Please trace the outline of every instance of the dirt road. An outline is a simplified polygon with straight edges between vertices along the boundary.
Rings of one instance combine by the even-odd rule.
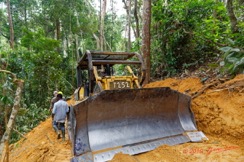
[[[51,118],[50,118],[45,121],[41,123],[34,129],[26,135],[26,138],[24,138],[10,147],[13,149],[11,154],[10,161],[15,162],[68,162],[72,156],[71,151],[71,146],[68,140],[66,134],[66,141],[63,142],[61,139],[57,139],[57,136],[54,131],[51,125]]]

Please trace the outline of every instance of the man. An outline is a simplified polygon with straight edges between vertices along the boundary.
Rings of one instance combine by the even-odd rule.
[[[52,112],[53,123],[53,127],[58,135],[58,140],[60,137],[60,133],[59,131],[61,130],[63,142],[65,139],[65,122],[67,115],[68,111],[69,113],[69,109],[68,104],[61,98],[63,97],[62,94],[57,94],[57,98],[58,100],[54,105]]]
[[[52,98],[50,102],[50,106],[49,110],[52,112],[53,107],[55,102],[57,102],[57,97],[58,91],[54,91],[53,93],[54,97]]]

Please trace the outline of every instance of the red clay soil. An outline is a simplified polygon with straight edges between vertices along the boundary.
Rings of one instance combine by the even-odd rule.
[[[52,120],[50,118],[45,121],[41,123],[35,128],[32,131],[25,135],[26,138],[24,138],[19,141],[13,145],[12,146],[11,145],[12,149],[10,156],[10,162],[68,162],[72,156],[71,151],[71,146],[68,140],[66,134],[66,141],[63,142],[61,139],[57,139],[57,136],[54,131],[51,125]]]
[[[164,145],[152,151],[134,156],[119,153],[113,158],[112,162],[196,162],[210,162],[214,161],[219,162],[244,162],[244,79],[244,75],[239,75],[235,78],[228,81],[220,81],[215,84],[208,83],[202,84],[199,78],[173,79],[172,78],[151,83],[144,87],[170,87],[181,92],[194,96],[191,107],[194,113],[197,125],[199,130],[203,131],[209,140],[199,143],[189,143],[173,146]],[[12,146],[11,150],[10,161],[17,162],[34,162],[38,161],[53,162],[60,162],[69,161],[72,156],[70,149],[70,144],[67,139],[63,142],[57,139],[55,134],[51,126],[51,119],[48,119],[26,135],[26,139],[21,140]]]

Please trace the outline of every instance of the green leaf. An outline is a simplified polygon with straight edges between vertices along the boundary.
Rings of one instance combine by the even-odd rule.
[[[233,71],[236,72],[240,70],[240,71],[243,70],[244,70],[244,57],[239,61],[237,61],[233,68]]]
[[[28,111],[28,109],[24,108],[20,108],[18,112],[18,116],[22,116],[26,114]]]
[[[229,46],[220,48],[220,50],[226,53],[230,51],[232,48],[233,47],[227,47]]]
[[[6,96],[2,96],[1,98],[1,102],[5,104],[3,105],[6,105],[10,103],[12,103],[12,101],[10,97]]]

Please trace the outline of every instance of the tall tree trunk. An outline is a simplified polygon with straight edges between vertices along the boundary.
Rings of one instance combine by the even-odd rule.
[[[28,15],[27,16],[28,12],[27,6],[28,2],[26,1],[24,1],[24,20],[26,29],[28,29],[28,17],[27,19]]]
[[[77,57],[76,56],[76,61],[80,61],[79,60],[81,56],[82,51],[83,52],[80,48],[80,43],[83,38],[83,32],[84,31],[80,30],[80,38],[79,35],[76,34],[76,40],[77,38],[76,44],[77,46],[76,51],[77,49],[76,53]],[[76,17],[77,26],[80,26],[79,17],[77,16]],[[71,30],[72,32],[71,27],[72,23],[70,23],[70,33],[72,33]],[[75,9],[76,16],[77,15],[78,15],[77,9],[76,11]],[[72,22],[71,19],[71,15],[70,18],[70,22]]]
[[[12,17],[11,11],[10,0],[6,0],[6,3],[8,15],[8,19],[10,32],[10,38],[9,43],[10,41],[10,46],[13,50],[14,46],[14,31]]]
[[[102,22],[102,0],[100,0],[100,6],[99,19],[99,23],[100,21],[99,26],[100,24],[99,29],[99,35],[100,33],[99,38],[99,43],[100,50],[102,50],[102,47],[100,47],[101,46],[101,42],[102,36],[101,32],[102,24],[101,26]]]
[[[98,37],[94,32],[93,35],[94,39],[95,37],[96,43],[96,49],[100,49],[100,41]]]
[[[143,83],[144,84],[145,84],[149,83],[150,79],[150,67],[151,69],[150,60],[150,33],[151,15],[151,0],[143,0],[143,23],[142,40],[142,52],[144,60],[144,62],[146,70],[145,75],[145,79]]]
[[[128,0],[128,38],[127,51],[129,52],[131,49],[131,0]]]
[[[60,40],[60,21],[58,17],[56,20],[56,40]]]
[[[125,31],[128,31],[127,36],[128,39],[126,45],[126,51],[130,51],[131,47],[131,13],[130,15],[131,11],[131,0],[126,0],[128,1],[123,0],[125,7],[127,15],[127,28],[126,26],[127,30]]]
[[[7,125],[6,126],[6,130],[3,136],[2,137],[0,144],[0,159],[4,160],[4,159],[8,160],[9,149],[8,147],[9,141],[11,134],[15,121],[15,120],[17,116],[18,111],[20,107],[21,96],[24,84],[24,81],[22,80],[16,79],[16,76],[12,73],[8,71],[4,70],[0,70],[0,72],[7,73],[12,75],[14,79],[14,82],[17,86],[16,92],[15,94],[14,105],[13,105],[11,114]],[[5,149],[5,153],[3,155],[3,153]],[[7,157],[4,156],[7,155]]]
[[[58,17],[55,21],[56,33],[56,37],[55,35],[56,39],[56,40],[60,40],[61,36],[60,38],[60,31],[61,31],[60,27],[61,27],[59,18]],[[57,52],[59,53],[63,52],[62,51],[60,47],[57,47]]]
[[[106,10],[107,2],[106,0],[102,0],[103,3],[101,5],[101,0],[100,1],[100,13],[101,11],[100,16],[101,16],[100,21],[101,19],[100,24],[100,48],[102,52],[104,49],[104,41],[105,37],[104,36],[104,19],[106,14]]]
[[[238,25],[237,19],[234,13],[233,6],[233,0],[227,0],[226,6],[228,13],[231,25],[232,34],[233,33],[237,33],[238,31],[237,23]]]
[[[138,38],[140,37],[139,20],[138,15],[138,1],[136,0],[133,2],[135,3],[134,6],[134,15],[135,19],[136,27],[135,37]]]

